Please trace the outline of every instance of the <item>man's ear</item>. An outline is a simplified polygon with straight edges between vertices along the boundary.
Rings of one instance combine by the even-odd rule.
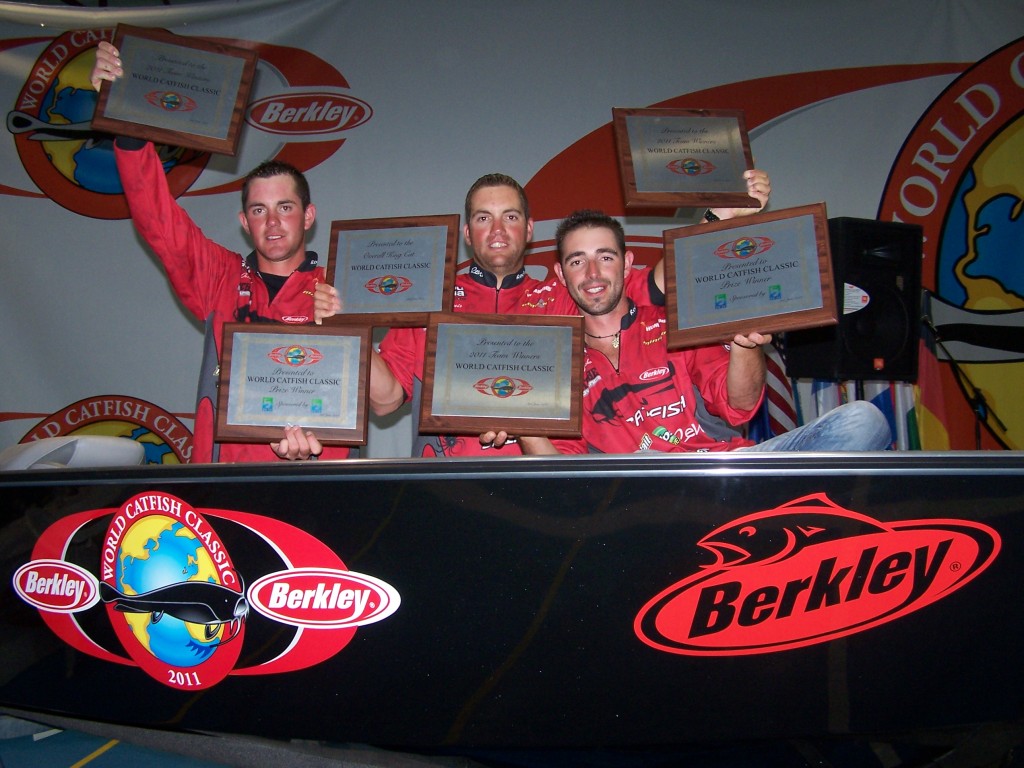
[[[527,219],[526,233],[526,240],[528,244],[531,240],[532,242],[533,232],[533,222],[532,218]]]
[[[627,250],[624,255],[624,259],[625,269],[627,271],[632,268],[634,260],[634,256],[631,251]]]
[[[472,242],[470,236],[470,228],[468,223],[463,225],[463,238],[466,245],[472,247]]]
[[[555,274],[562,285],[567,285],[563,274],[562,267],[560,262],[555,262],[554,267]]]
[[[246,217],[244,211],[239,212],[239,220],[242,227],[246,234],[251,234],[250,231],[248,222]]]
[[[316,217],[316,209],[314,204],[310,203],[306,208],[304,212],[304,229],[309,230],[315,221]]]

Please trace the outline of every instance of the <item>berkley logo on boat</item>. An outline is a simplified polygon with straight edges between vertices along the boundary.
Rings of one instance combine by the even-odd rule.
[[[684,655],[717,656],[761,654],[807,646],[858,633],[906,616],[947,596],[980,575],[997,557],[1001,544],[997,531],[978,522],[948,519],[911,520],[885,523],[836,505],[821,493],[797,499],[774,509],[754,513],[719,527],[702,538],[697,545],[715,555],[715,561],[652,598],[637,615],[633,627],[640,640],[658,650]]]
[[[349,571],[333,551],[313,536],[284,522],[244,512],[195,508],[173,495],[156,491],[137,494],[118,507],[67,514],[49,526],[36,541],[31,560],[15,570],[13,585],[20,598],[38,610],[42,619],[63,641],[79,651],[113,663],[135,665],[158,682],[182,690],[211,688],[229,675],[259,675],[293,671],[318,664],[337,654],[351,641],[358,627],[386,619],[398,609],[401,597],[391,585],[366,574]],[[245,554],[245,568],[235,565],[231,552]],[[114,635],[100,627],[104,613]],[[102,538],[96,536],[97,524],[107,526]]]

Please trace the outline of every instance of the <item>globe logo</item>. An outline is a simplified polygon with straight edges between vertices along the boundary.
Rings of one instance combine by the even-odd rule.
[[[7,114],[7,128],[12,133],[23,167],[42,192],[69,210],[101,218],[127,218],[127,208],[122,196],[123,191],[116,168],[111,137],[92,132],[91,121],[99,96],[88,81],[94,57],[95,37],[71,31],[58,38],[42,52],[12,111]],[[209,155],[176,147],[157,146],[172,190],[177,195],[192,185],[209,160]],[[53,69],[52,76],[41,76]]]
[[[685,158],[671,161],[666,167],[670,171],[678,175],[697,176],[709,173],[717,169],[715,166],[707,161],[695,158]]]
[[[756,250],[757,244],[749,238],[745,238],[735,241],[733,251],[736,256],[740,258],[746,258],[753,254]]]
[[[380,291],[382,294],[389,295],[396,292],[398,289],[398,280],[393,276],[389,275],[381,278],[380,285]]]
[[[1002,447],[1018,451],[1024,443],[1024,403],[1019,395],[1024,358],[1021,330],[1024,325],[1024,270],[1020,256],[1024,239],[1024,218],[1020,216],[1024,190],[1024,121],[1021,115],[1024,38],[1020,38],[966,69],[922,115],[892,167],[877,218],[921,225],[923,232],[922,286],[927,292],[924,314],[936,329],[943,346],[935,345],[935,334],[928,328],[921,329],[925,347],[919,382],[920,402],[915,414],[925,450]],[[922,151],[933,151],[942,163],[934,173],[922,173],[918,160]],[[948,135],[939,129],[950,125],[964,126],[961,134]],[[974,400],[974,392],[983,393],[985,402],[980,408]]]
[[[302,365],[306,358],[305,350],[300,346],[290,347],[286,352],[284,356],[286,361],[289,365],[296,366]]]
[[[506,377],[496,377],[492,383],[491,388],[492,393],[499,398],[506,398],[512,396],[515,392],[515,383],[510,379]]]
[[[770,250],[775,244],[771,238],[759,235],[743,237],[722,244],[715,249],[715,255],[724,259],[746,259]]]
[[[155,513],[138,516],[117,538],[116,528],[125,523],[130,514],[119,517],[108,534],[108,541],[116,539],[116,547],[110,547],[106,560],[114,560],[112,577],[100,582],[100,595],[127,650],[145,668],[139,656],[139,650],[151,657],[150,668],[156,665],[162,675],[166,669],[181,687],[196,687],[213,679],[214,675],[199,676],[198,668],[210,661],[219,648],[241,636],[249,608],[244,594],[224,584],[222,574],[228,573],[235,582],[234,571],[223,566],[226,559],[221,543],[208,547],[204,540],[215,541],[210,532],[201,538],[197,533],[209,527],[193,510],[187,510],[191,525],[185,525],[175,515]],[[147,504],[176,512],[174,504],[151,501],[170,497],[143,497],[134,504]],[[211,550],[221,555],[216,563]]]

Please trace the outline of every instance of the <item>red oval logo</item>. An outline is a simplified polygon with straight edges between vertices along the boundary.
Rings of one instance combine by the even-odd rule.
[[[248,591],[249,604],[254,610],[275,621],[296,626],[314,628],[338,628],[355,627],[380,621],[394,613],[400,605],[400,596],[394,588],[384,582],[364,574],[336,569],[308,567],[275,572],[264,576],[252,583]]]
[[[840,507],[820,493],[726,523],[703,537],[697,545],[714,555],[715,562],[661,591],[635,616],[634,631],[645,644],[662,651],[685,655],[721,656],[758,654],[803,647],[858,633],[903,617],[950,595],[984,571],[1000,552],[1001,540],[996,530],[974,521],[942,519],[883,522]]]
[[[274,134],[327,134],[351,129],[364,123],[372,117],[372,108],[366,103],[353,97],[336,93],[314,92],[303,92],[270,96],[251,103],[246,114],[246,122],[262,131]]]
[[[659,368],[650,369],[643,372],[638,378],[642,381],[648,381],[663,378],[669,375],[670,371],[667,367],[657,367]]]
[[[323,354],[316,348],[299,345],[292,345],[274,348],[266,355],[275,362],[292,367],[298,367],[318,364],[323,358]]]
[[[39,610],[60,613],[72,613],[85,610],[95,605],[99,600],[98,582],[92,574],[73,564],[60,560],[40,559],[31,561],[18,569],[13,576],[13,586],[21,598]]]
[[[721,244],[714,252],[717,257],[724,259],[737,259],[744,260],[768,251],[774,246],[774,241],[764,236],[751,236],[740,238],[736,240]]]

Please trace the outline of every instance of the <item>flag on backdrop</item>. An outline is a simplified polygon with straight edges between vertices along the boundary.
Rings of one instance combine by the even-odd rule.
[[[893,383],[886,381],[866,381],[862,383],[863,399],[872,403],[885,415],[890,427],[890,432],[893,437],[893,445],[897,444],[897,436],[901,430],[898,423],[899,419],[897,413]]]
[[[766,389],[764,401],[757,413],[748,425],[747,434],[748,438],[758,443],[794,429],[798,423],[797,412],[792,384],[786,372],[784,363],[779,352],[773,344],[764,345],[766,365]]]
[[[931,344],[922,339],[919,343],[919,371],[918,382],[914,387],[914,411],[921,450],[930,451],[950,451],[949,436],[941,417],[945,412],[946,407],[940,374],[939,364]]]

